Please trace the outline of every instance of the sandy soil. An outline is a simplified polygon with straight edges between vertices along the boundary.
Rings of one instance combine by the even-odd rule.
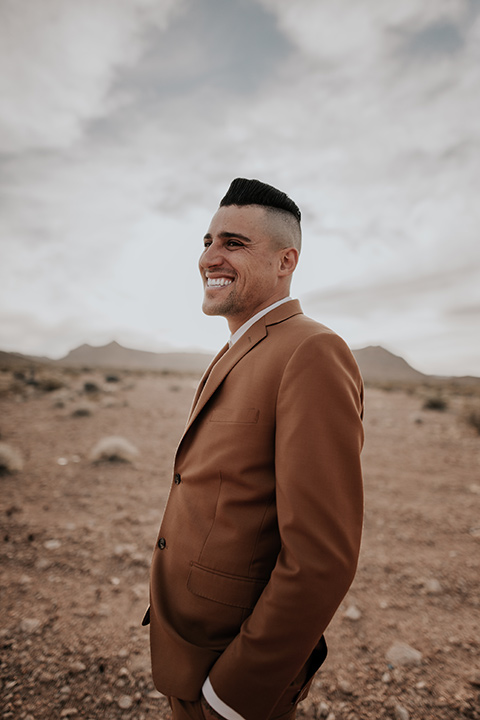
[[[167,701],[155,691],[150,677],[147,629],[140,626],[148,595],[148,568],[153,544],[170,483],[172,458],[192,397],[196,379],[188,376],[120,373],[120,382],[106,382],[104,373],[63,373],[65,387],[49,392],[26,384],[5,372],[0,374],[0,440],[18,449],[25,459],[22,472],[0,476],[0,514],[2,528],[0,666],[1,718],[32,720],[58,718],[117,720],[168,719]],[[480,718],[479,587],[480,531],[480,436],[464,420],[464,405],[480,401],[451,395],[445,412],[422,410],[426,389],[408,392],[367,389],[366,444],[364,455],[366,510],[364,541],[357,578],[327,633],[329,657],[299,715],[336,720]],[[97,440],[110,435],[124,436],[140,451],[134,463],[92,463],[88,457]],[[406,666],[390,658],[389,649],[399,641],[420,652]],[[99,390],[85,394],[85,382],[95,383]],[[71,414],[88,403],[85,416]]]

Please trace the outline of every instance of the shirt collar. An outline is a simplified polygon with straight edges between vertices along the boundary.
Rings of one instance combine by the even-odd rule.
[[[230,336],[229,343],[229,347],[232,347],[242,336],[255,322],[275,308],[279,306],[292,299],[289,295],[263,309],[257,313],[242,325]]]

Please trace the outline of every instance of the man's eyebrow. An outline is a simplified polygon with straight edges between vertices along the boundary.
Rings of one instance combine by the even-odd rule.
[[[237,232],[233,232],[223,231],[218,234],[219,238],[226,239],[237,238],[242,240],[248,243],[252,243],[252,240],[246,236],[242,234]],[[212,235],[208,232],[204,237],[204,239],[212,239]]]

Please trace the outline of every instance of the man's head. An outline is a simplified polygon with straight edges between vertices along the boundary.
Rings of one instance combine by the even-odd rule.
[[[257,180],[248,180],[239,178],[233,181],[218,210],[214,216],[204,240],[205,247],[199,261],[199,267],[204,283],[204,293],[203,311],[209,315],[221,315],[227,318],[232,333],[256,313],[288,295],[292,274],[296,266],[301,244],[300,211],[294,202],[284,193]]]

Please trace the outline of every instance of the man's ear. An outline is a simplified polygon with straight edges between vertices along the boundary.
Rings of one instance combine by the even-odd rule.
[[[279,260],[279,276],[286,276],[291,275],[294,271],[297,265],[299,256],[298,250],[293,247],[285,248],[280,251]]]

